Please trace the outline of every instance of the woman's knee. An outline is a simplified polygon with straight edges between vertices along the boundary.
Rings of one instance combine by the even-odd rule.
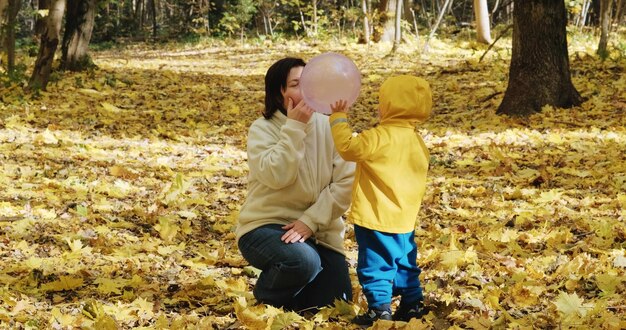
[[[315,249],[304,243],[296,243],[292,245],[293,248],[287,260],[283,262],[283,266],[288,266],[293,274],[304,281],[312,281],[318,273],[322,270],[321,260],[319,254]]]

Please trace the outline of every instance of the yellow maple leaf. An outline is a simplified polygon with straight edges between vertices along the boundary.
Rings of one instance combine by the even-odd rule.
[[[576,315],[583,317],[586,315],[588,309],[592,307],[592,304],[583,304],[583,301],[576,293],[570,294],[561,291],[557,299],[554,303],[556,306],[558,311],[563,314],[567,318]]]
[[[58,307],[54,307],[51,312],[51,323],[55,322],[62,327],[69,327],[73,325],[77,318],[74,316],[70,314],[63,314]]]
[[[289,312],[285,313],[282,313],[275,316],[271,321],[272,322],[270,328],[272,330],[280,330],[292,327],[292,328],[298,326],[300,322],[304,320],[302,316],[299,315],[294,312]]]
[[[555,189],[549,191],[541,193],[539,198],[535,199],[535,202],[542,204],[546,204],[553,203],[553,202],[561,200],[563,193],[564,192],[560,192]]]
[[[98,284],[98,289],[97,287],[98,292],[102,293],[103,294],[121,294],[120,288],[124,287],[125,285],[126,284],[118,279],[99,278],[94,281],[95,284]]]
[[[83,279],[78,277],[70,276],[60,276],[58,280],[43,284],[40,288],[44,291],[62,291],[71,290],[79,287],[83,285]]]
[[[247,327],[251,329],[265,329],[267,325],[264,314],[264,310],[258,310],[258,308],[248,308],[246,299],[242,297],[238,297],[234,305],[235,313],[237,317],[237,320]]]
[[[167,243],[171,243],[176,236],[180,227],[176,224],[168,217],[159,217],[159,223],[156,225],[154,227],[157,232],[159,232],[160,237]]]

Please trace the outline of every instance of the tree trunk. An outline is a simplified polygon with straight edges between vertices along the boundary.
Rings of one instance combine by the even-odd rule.
[[[62,20],[66,5],[66,0],[53,0],[50,6],[49,13],[47,17],[45,30],[41,37],[39,52],[32,75],[29,82],[29,89],[41,89],[45,90],[49,79],[56,50],[59,43]]]
[[[445,2],[439,12],[437,20],[434,26],[432,26],[431,30],[425,42],[424,47],[424,52],[428,52],[429,48],[429,42],[435,34],[442,20],[445,13],[452,4],[453,0],[445,0]]]
[[[144,1],[142,0],[135,0],[137,1],[136,6],[136,11],[135,11],[138,30],[138,35],[143,35],[144,17]]]
[[[601,0],[600,20],[601,28],[601,33],[597,53],[600,57],[604,59],[608,56],[607,46],[608,40],[609,29],[611,21],[611,9],[613,0]]]
[[[547,104],[557,107],[568,108],[580,104],[583,100],[571,82],[566,35],[566,25],[567,21],[564,1],[544,0],[528,0],[516,2],[513,12],[513,33],[512,56],[510,65],[508,86],[502,102],[496,113],[519,116],[524,116],[540,111],[543,106]]]
[[[313,15],[312,19],[313,29],[313,35],[317,37],[318,33],[318,21],[317,8],[317,4],[318,0],[314,0],[312,1],[313,9]]]
[[[21,0],[9,0],[4,6],[3,10],[2,5],[4,4],[0,4],[0,29],[2,29],[2,33],[0,33],[0,45],[3,45],[7,55],[7,62],[6,64],[7,72],[12,73],[15,67],[15,31],[17,14],[21,6]]]
[[[490,31],[490,22],[488,9],[487,0],[474,0],[474,9],[476,20],[476,27],[477,41],[481,43],[488,44],[492,42]]]
[[[47,18],[47,16],[42,16],[38,14],[37,16],[37,20],[35,24],[35,35],[39,37],[40,36],[44,34],[46,26]],[[39,0],[38,3],[38,10],[47,10],[50,8],[50,4],[51,0]]]
[[[72,71],[81,71],[93,65],[88,54],[88,48],[94,25],[95,15],[96,0],[67,0],[68,3],[66,19],[65,30],[62,47],[62,51],[61,68]]]
[[[401,0],[397,0],[395,11],[395,26],[394,41],[392,51],[393,52],[397,51],[398,48],[401,41],[402,36],[401,29],[402,11],[403,1]]]
[[[157,18],[156,3],[155,5],[156,0],[150,0],[151,9],[152,23],[152,35],[155,40],[157,36]],[[208,34],[210,30],[208,24],[208,15],[207,17],[207,34]],[[210,12],[210,3],[209,1],[208,11]]]
[[[364,41],[366,45],[370,45],[370,28],[369,24],[367,4],[367,0],[362,0],[363,23],[363,31]]]
[[[398,2],[400,2],[403,0],[380,0],[378,8],[380,14],[381,12],[380,25],[380,29],[374,27],[374,40],[377,42],[393,42],[395,34],[395,20],[391,20],[395,15],[396,10]]]

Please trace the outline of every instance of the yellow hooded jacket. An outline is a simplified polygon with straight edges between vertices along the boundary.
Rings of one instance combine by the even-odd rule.
[[[352,202],[350,216],[354,224],[374,230],[390,233],[407,233],[413,231],[424,194],[429,160],[429,153],[422,139],[415,129],[417,124],[425,122],[431,114],[432,104],[432,94],[429,84],[423,79],[407,75],[390,77],[382,85],[379,92],[380,124],[376,127],[365,131],[353,137],[346,113],[334,113],[330,116],[331,130],[338,153],[347,161],[353,161],[357,163],[352,193]]]

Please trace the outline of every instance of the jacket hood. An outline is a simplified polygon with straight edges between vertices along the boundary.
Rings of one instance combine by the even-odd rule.
[[[409,124],[414,127],[417,124],[425,122],[431,114],[432,106],[432,93],[429,84],[423,79],[418,77],[407,75],[402,75],[389,78],[384,82],[380,88],[379,97],[381,124]]]

